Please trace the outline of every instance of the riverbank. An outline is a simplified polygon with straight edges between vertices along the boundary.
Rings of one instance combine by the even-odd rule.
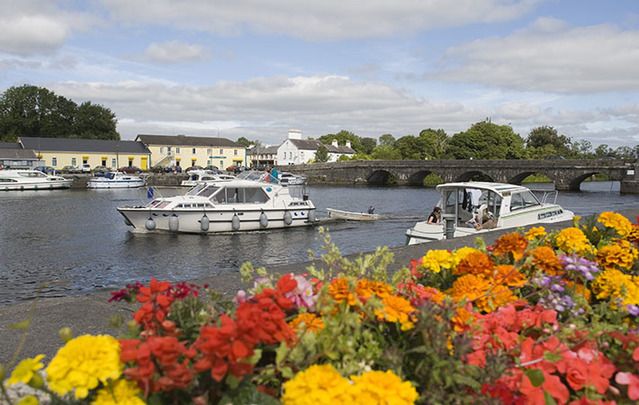
[[[0,363],[9,363],[17,347],[22,347],[20,358],[43,353],[50,358],[60,345],[58,330],[63,327],[70,327],[75,335],[88,333],[95,334],[103,333],[118,334],[118,330],[109,326],[109,320],[115,315],[120,315],[127,321],[132,311],[131,307],[125,304],[107,302],[110,296],[110,290],[101,290],[87,295],[58,298],[48,298],[8,305],[0,307],[0,341],[4,342],[0,347]],[[465,237],[449,241],[439,241],[426,244],[392,248],[394,259],[390,267],[393,271],[407,266],[411,259],[421,257],[429,249],[453,249],[474,244],[474,237]],[[192,280],[199,284],[208,284],[217,291],[229,296],[242,287],[238,272]],[[270,271],[276,273],[303,273],[312,262],[301,263],[269,267]],[[26,336],[21,330],[15,330],[8,326],[26,320],[31,320]],[[485,243],[491,243],[502,234],[512,230],[502,230],[484,234]],[[639,212],[639,207],[619,211],[634,222]],[[549,231],[571,226],[571,221],[545,226]],[[361,254],[353,254],[346,257],[355,258]],[[317,261],[312,264],[321,265]]]

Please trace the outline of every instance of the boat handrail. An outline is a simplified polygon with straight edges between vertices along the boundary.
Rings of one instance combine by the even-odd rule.
[[[543,204],[551,203],[555,205],[558,197],[558,190],[535,190],[531,189],[532,192],[537,193],[543,193],[539,201]],[[552,199],[552,203],[548,201]]]

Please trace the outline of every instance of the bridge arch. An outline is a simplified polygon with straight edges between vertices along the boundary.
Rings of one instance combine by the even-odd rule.
[[[568,190],[571,191],[580,191],[580,187],[582,182],[592,176],[596,174],[600,174],[602,172],[596,171],[592,171],[594,172],[590,172],[584,173],[576,177],[570,178],[568,182]]]
[[[396,178],[389,170],[379,169],[374,171],[368,176],[366,180],[369,185],[388,185],[396,183]]]
[[[455,180],[456,182],[479,181],[486,181],[491,182],[496,181],[485,172],[477,170],[472,170],[474,171],[469,171],[465,172],[458,176]]]
[[[425,170],[420,170],[409,175],[407,179],[407,184],[410,186],[417,186],[421,187],[425,185],[424,184],[425,178],[431,175],[435,175],[432,177],[439,177],[439,181],[443,181],[443,177],[438,173],[432,170],[424,169]]]

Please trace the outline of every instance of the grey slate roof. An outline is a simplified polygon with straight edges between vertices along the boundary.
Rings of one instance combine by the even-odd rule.
[[[266,147],[262,146],[257,146],[248,150],[248,155],[266,155],[270,154],[274,155],[277,154],[277,149],[278,151],[279,146],[270,146]]]
[[[34,151],[30,149],[10,149],[0,148],[0,160],[38,160],[38,159]]]
[[[148,145],[164,145],[187,146],[233,147],[244,148],[243,146],[233,141],[226,138],[216,137],[204,137],[180,135],[156,135],[138,134],[136,140]]]
[[[21,149],[21,147],[19,143],[15,142],[16,143],[10,142],[0,142],[0,149]]]
[[[22,137],[19,140],[25,149],[32,149],[36,151],[84,152],[111,153],[122,153],[151,154],[144,143],[133,141],[100,140],[88,139],[62,138]]]
[[[317,140],[309,140],[289,139],[298,149],[303,150],[317,150],[322,143]],[[356,152],[352,148],[345,146],[336,146],[330,145],[323,145],[327,148],[328,152],[336,153],[349,154],[355,154]]]

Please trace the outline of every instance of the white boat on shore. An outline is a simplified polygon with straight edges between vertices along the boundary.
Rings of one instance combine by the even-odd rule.
[[[0,190],[4,191],[19,190],[46,190],[70,188],[73,181],[72,179],[66,179],[60,176],[46,174],[37,170],[23,169],[5,169],[0,171]]]
[[[172,197],[153,199],[148,205],[129,207],[117,207],[118,212],[124,216],[126,223],[134,228],[134,232],[164,231],[190,233],[210,233],[266,230],[307,226],[316,224],[315,205],[306,197],[303,187],[283,187],[278,184],[258,182],[249,180],[236,179],[234,180],[202,183],[188,191],[185,195]]]
[[[181,182],[181,186],[186,187],[193,187],[199,184],[207,182],[228,181],[236,179],[236,177],[232,175],[223,174],[219,174],[209,170],[194,170],[189,172],[189,178]]]
[[[329,218],[336,219],[356,221],[372,221],[380,219],[382,217],[378,214],[359,212],[354,212],[335,209],[331,208],[327,208],[328,216]]]
[[[126,188],[138,188],[145,185],[145,180],[140,177],[120,172],[108,172],[103,176],[90,178],[87,183],[87,188],[92,189],[103,189]]]
[[[436,187],[441,194],[441,199],[437,206],[442,210],[441,221],[437,223],[419,222],[406,232],[408,245],[444,239],[447,233],[453,237],[458,237],[478,234],[497,229],[513,228],[530,225],[552,223],[571,220],[574,216],[573,212],[564,209],[556,203],[557,191],[545,192],[540,201],[531,190],[523,186],[500,183],[480,182],[445,183]],[[547,202],[553,194],[555,200],[551,203]]]
[[[288,172],[281,172],[278,176],[279,183],[283,186],[294,185],[302,185],[306,183],[307,178],[304,176],[298,175]]]

